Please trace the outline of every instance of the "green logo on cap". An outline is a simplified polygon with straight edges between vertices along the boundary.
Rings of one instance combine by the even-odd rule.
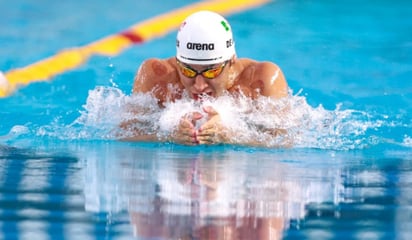
[[[230,30],[228,25],[225,21],[221,21],[222,26],[224,27],[226,31],[229,31]]]

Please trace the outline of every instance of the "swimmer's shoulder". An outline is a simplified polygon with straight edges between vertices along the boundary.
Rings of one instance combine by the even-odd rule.
[[[145,60],[142,64],[139,70],[139,71],[143,72],[148,76],[154,77],[157,78],[161,78],[171,73],[176,73],[176,65],[175,58],[160,59],[158,58],[152,58]]]
[[[282,71],[279,66],[275,63],[268,61],[257,61],[252,59],[244,58],[239,60],[242,67],[242,71],[240,79],[242,83],[249,85],[252,89],[259,89],[260,94],[266,96],[270,96],[278,98],[286,96],[288,87],[287,83]]]
[[[247,72],[260,73],[266,71],[276,71],[281,69],[279,67],[276,63],[268,61],[259,61],[252,59],[247,58],[243,58],[237,60],[241,66],[242,72]]]
[[[134,84],[133,91],[145,92],[151,91],[157,85],[161,84],[161,85],[170,83],[174,83],[178,82],[178,75],[176,69],[176,64],[174,58],[161,59],[157,58],[151,58],[144,61],[139,68],[134,80]]]

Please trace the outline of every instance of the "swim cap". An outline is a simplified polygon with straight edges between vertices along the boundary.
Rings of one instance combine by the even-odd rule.
[[[209,11],[199,11],[189,16],[183,21],[177,34],[177,40],[176,44],[177,52],[176,56],[179,61],[189,64],[194,64],[207,65],[221,63],[230,59],[235,53],[235,48],[231,28],[228,22],[219,14]]]

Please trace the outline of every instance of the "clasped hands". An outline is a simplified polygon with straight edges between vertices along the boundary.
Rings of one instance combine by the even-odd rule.
[[[208,106],[203,108],[204,113],[196,112],[192,112],[187,114],[183,116],[178,125],[171,135],[172,141],[175,142],[187,145],[194,145],[205,144],[210,145],[229,142],[229,132],[227,128],[223,125],[219,113],[212,107]],[[197,127],[201,121],[207,120],[203,124]]]

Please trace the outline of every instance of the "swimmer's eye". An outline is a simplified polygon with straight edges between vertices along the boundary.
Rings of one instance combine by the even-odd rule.
[[[180,72],[186,77],[191,78],[193,78],[200,74],[204,77],[208,79],[210,79],[217,78],[223,71],[223,70],[227,63],[227,61],[223,62],[222,64],[217,67],[207,68],[204,70],[199,72],[196,70],[185,64],[184,64],[177,60],[177,64],[179,67]]]

